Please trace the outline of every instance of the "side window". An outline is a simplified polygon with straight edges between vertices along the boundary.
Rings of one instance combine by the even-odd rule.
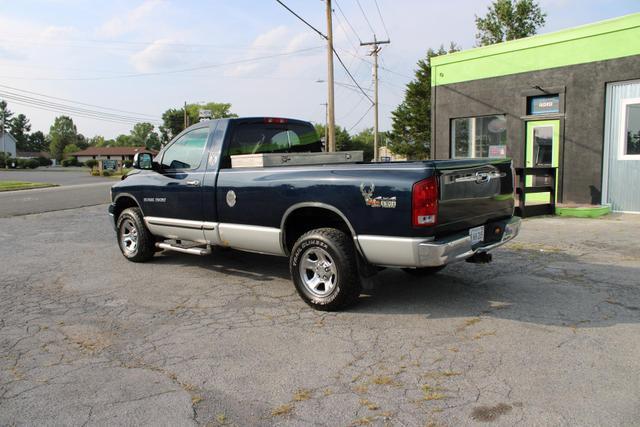
[[[194,169],[198,168],[202,159],[208,136],[209,128],[200,128],[189,132],[182,136],[178,139],[166,149],[163,155],[161,165],[167,169]]]

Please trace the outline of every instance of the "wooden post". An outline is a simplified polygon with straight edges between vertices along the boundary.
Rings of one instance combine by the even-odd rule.
[[[553,167],[555,168],[551,168],[551,181],[550,202],[550,213],[551,215],[555,215],[556,198],[556,186],[557,172],[557,168]]]
[[[520,190],[519,199],[519,204],[520,214],[523,219],[526,215],[525,214],[526,205],[525,207],[526,196],[525,189],[526,180],[526,176],[525,172],[526,168],[519,168],[519,186]]]

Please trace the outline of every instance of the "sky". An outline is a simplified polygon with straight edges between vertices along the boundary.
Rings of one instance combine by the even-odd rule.
[[[184,103],[223,102],[232,104],[232,111],[241,116],[291,117],[321,123],[325,121],[327,58],[325,40],[273,0],[113,0],[105,2],[74,0],[0,0],[0,99],[5,99],[14,113],[24,113],[31,121],[32,129],[47,133],[56,116],[67,112],[85,136],[101,135],[110,138],[129,131],[136,120],[160,124],[162,113],[169,108],[180,108]],[[413,78],[416,61],[425,57],[427,49],[454,42],[466,49],[475,45],[475,15],[484,15],[490,0],[333,0],[335,48],[359,86],[372,97],[372,70],[368,48],[359,46],[360,41],[389,38],[391,43],[383,46],[380,56],[380,130],[391,129],[391,112],[403,101],[404,86]],[[539,0],[540,5],[547,14],[547,23],[539,32],[546,33],[640,11],[640,0]],[[336,96],[336,123],[354,133],[374,124],[372,105],[335,60]],[[325,3],[321,0],[282,0],[293,10],[322,32],[326,32]],[[68,113],[66,106],[85,109],[81,112]]]

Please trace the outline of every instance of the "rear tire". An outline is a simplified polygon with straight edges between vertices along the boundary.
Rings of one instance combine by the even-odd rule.
[[[402,270],[406,273],[413,276],[418,277],[424,277],[436,274],[445,268],[445,264],[441,266],[432,267],[412,268],[403,268]]]
[[[356,253],[352,240],[342,231],[331,228],[322,228],[309,231],[300,237],[293,246],[290,258],[290,272],[297,291],[300,296],[308,305],[317,310],[326,311],[335,311],[348,307],[356,302],[361,292],[361,285],[358,274]]]
[[[142,212],[138,207],[124,209],[118,218],[117,223],[117,238],[120,250],[127,259],[134,262],[144,262],[150,260],[153,256],[155,252],[155,241],[154,237],[149,231],[144,223]]]

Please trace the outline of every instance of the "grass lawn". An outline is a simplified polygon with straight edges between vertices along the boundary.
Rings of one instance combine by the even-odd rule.
[[[9,191],[29,189],[50,187],[57,186],[56,184],[44,183],[40,183],[17,181],[0,181],[0,192]]]

